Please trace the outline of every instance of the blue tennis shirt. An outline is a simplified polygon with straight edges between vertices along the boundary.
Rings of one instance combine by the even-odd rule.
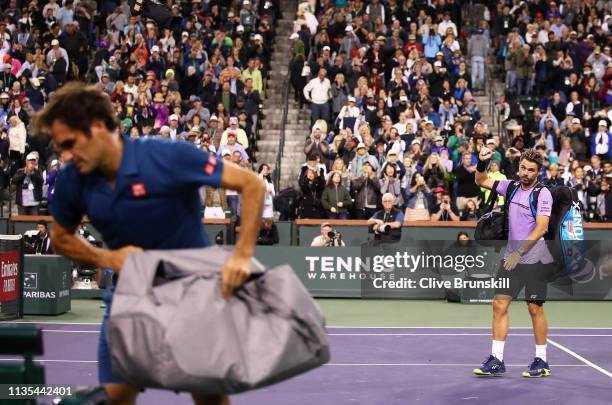
[[[204,185],[216,187],[220,185],[224,163],[214,155],[201,151],[191,144],[183,142],[174,142],[161,138],[146,137],[138,139],[123,138],[124,148],[114,190],[110,187],[107,181],[99,171],[82,176],[74,164],[68,164],[61,169],[57,176],[51,213],[55,220],[64,227],[74,227],[80,223],[83,215],[87,215],[91,223],[101,234],[108,247],[114,249],[133,244],[144,249],[175,249],[204,247],[210,244],[201,224],[201,203],[198,189]]]

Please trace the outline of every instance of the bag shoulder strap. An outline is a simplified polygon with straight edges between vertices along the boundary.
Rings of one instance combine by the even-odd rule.
[[[483,214],[483,215],[491,212],[498,197],[497,188],[499,181],[498,180],[494,181],[493,186],[489,195],[489,197],[485,205],[486,208]]]
[[[520,186],[520,182],[514,180],[509,183],[509,184],[506,191],[506,195],[504,203],[507,212],[509,210],[510,204],[511,201],[514,196],[514,195]]]
[[[547,187],[539,182],[534,188],[531,193],[530,196],[530,209],[535,220],[537,213],[538,199],[541,191],[544,187],[545,189]]]

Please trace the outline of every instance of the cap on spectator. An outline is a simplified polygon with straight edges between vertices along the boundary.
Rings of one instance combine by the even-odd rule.
[[[598,126],[603,126],[607,128],[607,126],[608,126],[606,121],[604,120],[600,120],[598,124]]]
[[[496,143],[494,139],[490,138],[486,140],[486,144],[488,145],[490,144],[495,145]]]
[[[345,27],[345,31],[348,32],[353,32],[353,27],[351,25],[348,25]]]
[[[254,34],[254,38],[257,42],[257,40],[263,40],[263,38],[260,34],[256,34],[255,36]]]
[[[59,45],[59,41],[57,39],[53,39],[51,42],[52,47],[53,46],[57,46]]]
[[[446,190],[443,187],[439,186],[437,187],[432,191],[435,193],[442,193]]]
[[[240,32],[244,32],[244,27],[243,25],[239,25],[236,27],[236,31]]]
[[[545,119],[545,122],[548,121],[554,122],[553,118],[549,116]]]
[[[386,37],[381,35],[377,37],[377,41],[386,41]]]
[[[38,160],[38,156],[34,153],[30,153],[26,156],[26,160],[36,160],[36,161]]]
[[[594,39],[594,35],[592,34],[588,34],[586,38],[589,39]]]
[[[461,141],[463,142],[459,142],[457,145],[457,147],[463,147],[467,148],[469,146],[467,142],[465,141]]]
[[[229,123],[230,125],[235,124],[237,125],[238,123],[238,118],[234,116],[229,118]]]
[[[348,102],[356,102],[355,97],[353,96],[349,96],[348,98]]]
[[[30,80],[30,81],[32,85],[32,86],[36,87],[40,87],[40,82],[38,78],[33,78],[31,79]]]
[[[188,37],[189,35],[190,34],[186,31],[183,31],[181,35],[183,36],[181,37]]]
[[[411,145],[418,144],[420,145],[421,143],[421,141],[417,139],[413,139],[415,140],[412,140]]]
[[[153,53],[158,52],[160,51],[159,46],[155,45],[151,48],[151,52]]]
[[[405,101],[407,102],[408,101],[408,97],[406,96],[400,96],[400,102]]]
[[[231,152],[227,149],[226,149],[222,152],[222,156],[231,156]]]
[[[417,37],[413,34],[409,34],[408,39],[411,40],[415,40],[416,38]]]
[[[121,121],[121,124],[127,127],[131,127],[133,124],[133,122],[131,118],[126,118]]]
[[[154,97],[154,102],[160,103],[164,102],[164,97],[162,93],[156,93]]]
[[[434,67],[442,67],[442,62],[440,61],[435,61],[434,63]]]
[[[430,120],[426,118],[424,122],[425,125],[432,124],[433,124],[433,121]]]
[[[178,115],[174,114],[172,114],[171,116],[170,114],[169,121],[178,121]]]
[[[573,118],[571,121],[572,124],[579,124],[581,123],[580,119],[576,118]]]
[[[6,93],[1,93],[0,95],[0,99],[9,99],[9,95]]]
[[[443,138],[442,137],[438,135],[439,136],[435,136],[433,139],[433,142],[443,141]]]
[[[292,33],[289,38],[290,39],[292,40],[300,38],[298,37],[300,36],[296,33]]]
[[[200,134],[201,132],[199,127],[198,126],[194,126],[190,129],[189,134]]]
[[[324,52],[325,50],[330,51],[330,47],[328,46],[324,46],[323,48]]]
[[[58,165],[59,165],[59,160],[55,159],[53,160],[52,161],[50,165],[52,167]]]
[[[361,142],[358,144],[356,149],[358,150],[362,148],[366,149],[366,145],[362,142]]]
[[[200,102],[201,100],[202,99],[198,96],[194,96],[193,98],[193,102]]]
[[[392,149],[388,151],[387,156],[396,155],[398,155],[398,151],[394,149]]]
[[[435,56],[437,57],[438,56],[444,56],[443,52],[439,51],[438,51]]]
[[[243,3],[243,5],[249,5],[250,3],[250,1],[248,0],[244,0]]]
[[[237,137],[237,133],[234,131],[229,131],[227,136],[230,137],[230,136]]]
[[[266,1],[264,5],[264,9],[268,9],[272,7],[273,5],[270,1]]]
[[[212,121],[218,121],[218,117],[216,115],[212,115],[209,120],[209,122]]]

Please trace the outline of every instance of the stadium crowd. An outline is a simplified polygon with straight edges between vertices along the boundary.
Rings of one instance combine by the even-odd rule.
[[[290,71],[296,102],[310,104],[312,131],[304,146],[305,162],[299,177],[300,199],[298,215],[304,218],[369,219],[381,205],[381,196],[387,192],[395,196],[395,207],[403,211],[405,220],[477,220],[489,195],[474,182],[478,151],[485,146],[496,151],[487,172],[492,179],[516,179],[521,151],[535,147],[546,160],[540,180],[552,185],[566,184],[577,190],[587,221],[612,221],[612,138],[610,134],[612,90],[610,84],[612,73],[609,26],[612,22],[610,2],[589,0],[487,2],[447,0],[422,1],[418,0],[325,0],[313,7],[307,3],[300,4],[294,28]],[[492,81],[505,81],[505,93],[496,102],[496,111],[502,123],[500,132],[483,121],[480,110],[488,105],[477,105],[474,96],[484,93],[490,70],[484,67],[495,60],[504,73]]]
[[[56,171],[71,157],[55,153],[53,144],[43,137],[34,136],[32,121],[56,89],[71,80],[80,80],[97,86],[109,95],[121,124],[121,132],[127,136],[136,137],[156,135],[193,143],[202,149],[250,168],[256,161],[257,129],[266,77],[269,73],[275,22],[279,11],[276,0],[228,2],[204,1],[167,1],[174,17],[172,26],[162,28],[142,18],[131,16],[128,0],[91,1],[87,0],[1,0],[0,33],[0,188],[3,201],[11,197],[8,187],[12,183],[19,214],[38,214],[47,201],[51,204]],[[237,211],[237,196],[226,195],[223,190],[204,190],[209,216],[225,216],[225,207]]]

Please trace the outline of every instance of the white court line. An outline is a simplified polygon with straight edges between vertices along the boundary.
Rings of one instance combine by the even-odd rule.
[[[490,325],[486,326],[327,326],[328,329],[491,329]],[[0,325],[5,324],[35,324],[58,325],[94,325],[98,326],[102,323],[99,323],[58,322],[36,321],[1,321]],[[612,327],[549,327],[549,330],[557,329],[562,330],[612,330]],[[512,327],[509,329],[527,329],[532,330],[531,326],[527,327]]]
[[[328,329],[491,329],[491,325],[487,326],[390,326],[386,327],[382,326],[327,326]],[[612,327],[550,327],[547,329],[574,330],[578,329],[581,330],[612,330]],[[510,329],[521,329],[532,330],[531,326],[526,327],[510,327]]]
[[[34,362],[40,362],[45,363],[43,362],[66,363],[96,363],[99,361],[95,360],[73,360],[53,359],[35,359]],[[0,358],[0,361],[23,361],[23,358]]]
[[[477,366],[473,363],[464,363],[466,364],[454,363],[449,364],[447,363],[328,363],[323,366],[354,367],[367,367],[371,366],[384,367],[400,367],[402,366],[407,367],[416,366],[423,367],[421,366],[444,367],[472,367]],[[39,360],[34,360],[35,362],[76,363],[97,363],[97,360],[73,360],[51,359],[43,359]],[[555,364],[554,367],[589,367],[588,365],[582,364],[563,364],[559,365]],[[0,358],[0,361],[23,361],[23,359],[5,358]],[[510,364],[505,367],[527,367],[523,364]]]
[[[491,333],[328,333],[327,336],[491,336]],[[549,336],[558,337],[612,337],[612,334],[549,334]],[[533,337],[533,334],[522,334],[518,333],[514,334],[510,333],[509,336],[520,336]]]
[[[549,343],[565,352],[579,360],[598,371],[611,378],[612,378],[612,373],[593,363],[585,358],[581,356],[564,346],[550,339],[547,339],[548,343]]]
[[[490,333],[328,333],[328,336],[490,336]],[[612,337],[612,334],[549,334],[549,336],[556,337]],[[99,330],[73,330],[51,329],[42,329],[43,332],[60,333],[99,333]],[[514,333],[510,333],[510,336],[533,336],[533,334]]]
[[[331,363],[327,364],[324,364],[324,366],[334,366],[351,367],[351,366],[360,367],[375,366],[384,367],[419,366],[447,367],[447,366],[454,367],[473,367],[478,366],[473,363],[460,364],[456,363],[452,364],[442,363]],[[559,365],[555,364],[554,367],[589,367],[588,365],[582,364],[563,364]],[[528,367],[524,364],[506,364],[505,367],[521,367],[523,368]]]
[[[67,322],[63,322],[35,321],[4,321],[0,323],[1,326],[3,323],[12,324],[12,323],[19,324],[40,324],[61,325],[100,325],[101,323],[102,322],[95,323],[91,323]]]

